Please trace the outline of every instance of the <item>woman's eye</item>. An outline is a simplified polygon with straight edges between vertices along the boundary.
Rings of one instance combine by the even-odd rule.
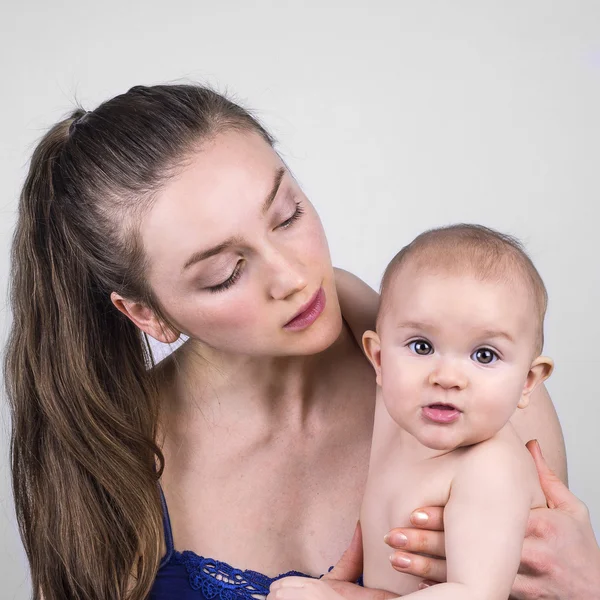
[[[295,210],[292,216],[281,223],[276,227],[280,229],[285,229],[289,227],[296,221],[301,217],[304,212],[304,210],[301,205],[297,201]]]
[[[223,291],[227,289],[233,285],[239,278],[241,274],[242,267],[241,266],[243,261],[239,260],[233,272],[229,278],[223,282],[217,285],[208,287],[206,289],[211,292],[216,292]]]
[[[490,364],[498,360],[498,356],[496,352],[488,348],[478,348],[471,356],[472,360],[484,365]]]
[[[409,344],[409,347],[415,354],[423,356],[428,355],[433,353],[433,347],[430,343],[425,340],[415,340]]]

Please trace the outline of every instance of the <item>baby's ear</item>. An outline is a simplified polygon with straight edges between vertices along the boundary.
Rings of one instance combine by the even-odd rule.
[[[525,384],[522,391],[521,398],[518,404],[518,408],[526,408],[529,403],[531,394],[537,386],[548,378],[551,374],[554,368],[554,363],[551,358],[544,356],[539,356],[533,361],[527,376]]]
[[[362,339],[363,346],[365,353],[375,370],[376,374],[376,381],[379,386],[381,386],[381,346],[380,339],[377,333],[370,330],[364,332]]]

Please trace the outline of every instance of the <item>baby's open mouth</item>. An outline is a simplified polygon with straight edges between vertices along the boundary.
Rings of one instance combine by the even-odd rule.
[[[461,411],[452,404],[444,403],[434,403],[426,406],[422,409],[423,415],[428,421],[440,424],[447,424],[455,421],[461,416]]]
[[[450,404],[439,403],[429,404],[428,407],[431,408],[443,410],[458,410],[454,405]]]

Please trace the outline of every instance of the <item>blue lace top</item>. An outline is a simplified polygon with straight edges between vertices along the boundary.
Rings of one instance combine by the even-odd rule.
[[[309,575],[295,571],[283,573],[273,578],[251,570],[239,570],[226,563],[200,556],[190,551],[179,552],[175,550],[169,515],[162,488],[160,492],[163,511],[163,519],[166,548],[166,553],[162,560],[148,600],[255,600],[262,596],[266,596],[273,581],[290,575],[309,577]]]

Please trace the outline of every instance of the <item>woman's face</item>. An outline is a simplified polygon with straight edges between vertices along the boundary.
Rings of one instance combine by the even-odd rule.
[[[141,223],[141,236],[148,263],[147,277],[154,293],[171,323],[188,336],[218,350],[253,355],[284,356],[316,353],[330,346],[340,334],[342,323],[328,246],[319,217],[274,150],[256,133],[228,131],[203,145],[178,175],[166,185]]]

